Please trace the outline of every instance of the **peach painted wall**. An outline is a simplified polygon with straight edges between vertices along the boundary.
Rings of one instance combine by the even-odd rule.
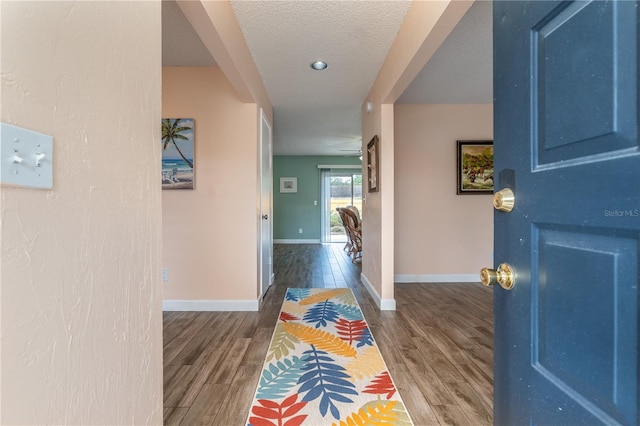
[[[163,267],[168,269],[169,280],[164,285],[164,300],[257,301],[257,257],[258,149],[258,110],[256,104],[243,103],[219,67],[164,67],[163,72],[163,91],[162,114],[165,118],[195,118],[195,190],[163,190],[162,195],[163,235]]]
[[[362,172],[363,176],[363,207],[362,216],[363,238],[362,243],[363,247],[362,258],[362,280],[370,291],[377,293],[379,299],[382,292],[381,253],[381,244],[382,210],[381,193],[387,188],[387,170],[379,170],[379,192],[368,192],[368,183],[365,183],[368,176],[367,159],[363,154]],[[366,153],[368,143],[377,134],[380,139],[381,119],[380,106],[378,103],[374,111],[367,113],[364,104],[362,110],[363,124],[362,128],[363,136],[362,153]],[[388,147],[388,141],[385,137],[384,146],[379,140],[379,148]],[[379,158],[384,159],[384,154],[379,152]]]
[[[363,154],[367,150],[367,145],[374,135],[379,135],[378,152],[378,192],[365,192],[363,214],[363,241],[362,278],[369,290],[375,292],[381,309],[395,310],[395,303],[393,293],[393,281],[394,277],[393,262],[388,259],[393,259],[394,247],[393,207],[394,199],[394,131],[393,112],[394,106],[390,104],[376,105],[375,111],[369,114],[363,109]],[[368,175],[367,163],[363,160],[363,177]]]
[[[193,1],[178,1],[179,6],[219,66],[242,101],[248,103],[257,103],[263,110],[269,122],[273,123],[272,105],[263,82],[243,35],[230,2],[226,1],[195,0]]]
[[[380,138],[380,192],[366,195],[366,207],[363,214],[363,257],[362,278],[365,285],[382,310],[395,310],[394,287],[394,274],[395,229],[394,192],[395,142],[394,103],[419,72],[473,3],[473,1],[462,0],[458,1],[443,0],[413,2],[362,108],[363,152],[371,138],[377,134]],[[370,112],[365,111],[366,102],[371,102],[372,108]],[[363,175],[367,171],[363,164]]]
[[[0,255],[2,337],[1,424],[55,424],[162,424],[162,324],[160,279],[161,255],[161,190],[158,171],[160,166],[161,46],[161,2],[17,2],[0,1],[2,50],[0,58],[2,121],[47,134],[54,137],[54,189],[38,190],[2,186],[0,190],[2,235]]]
[[[396,104],[395,109],[395,271],[395,275],[444,275],[469,274],[477,275],[482,267],[492,266],[493,238],[493,211],[491,195],[456,195],[456,140],[493,140],[493,105],[404,105]]]

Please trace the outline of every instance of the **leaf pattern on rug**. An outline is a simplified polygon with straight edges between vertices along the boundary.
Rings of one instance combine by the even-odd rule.
[[[315,328],[326,327],[329,322],[335,322],[339,315],[335,308],[335,303],[326,300],[313,305],[304,316],[303,320],[308,323],[315,323]]]
[[[312,289],[308,288],[288,288],[285,296],[285,300],[294,301],[299,301],[303,299],[308,297],[312,294]]]
[[[390,399],[396,391],[395,386],[388,372],[389,371],[385,371],[378,375],[372,380],[370,385],[366,387],[363,393],[375,394],[380,395],[386,394],[386,399]]]
[[[247,426],[276,426],[327,425],[332,423],[347,426],[379,425],[412,426],[410,417],[394,384],[366,321],[352,291],[348,288],[338,289],[299,288],[287,290],[258,381],[251,408],[247,414]]]
[[[388,401],[382,400],[375,401],[371,401],[367,403],[361,407],[362,410],[367,411],[372,407],[375,409],[380,402],[382,405],[394,403],[392,409],[396,416],[396,420],[392,424],[395,426],[409,426],[413,425],[405,406],[400,399],[396,399]]]
[[[300,305],[310,305],[337,297],[343,294],[349,290],[346,289],[338,289],[334,290],[329,290],[317,293],[309,296],[301,300],[300,301]]]
[[[258,399],[259,406],[254,406],[251,411],[255,416],[249,417],[249,423],[253,426],[299,426],[309,416],[305,415],[299,415],[283,422],[287,418],[293,416],[299,412],[307,403],[303,401],[297,403],[298,394],[293,394],[281,403],[265,399]],[[276,422],[270,421],[275,419]]]
[[[337,299],[344,304],[356,306],[358,306],[358,304],[354,295],[352,291],[348,290],[350,291],[345,291],[342,295],[338,296]]]
[[[257,389],[256,398],[265,399],[275,399],[284,397],[298,381],[304,372],[303,368],[306,364],[299,356],[294,356],[290,359],[285,359],[271,364],[263,370]]]
[[[348,320],[365,320],[358,306],[354,306],[345,304],[338,304],[334,307],[341,317],[343,317]]]
[[[373,336],[372,336],[370,331],[368,327],[366,327],[363,331],[358,340],[359,342],[356,347],[361,347],[365,345],[373,346],[374,344]]]
[[[307,311],[307,307],[305,306],[301,306],[298,302],[290,301],[285,301],[282,306],[282,310],[288,312],[289,314],[296,315],[302,317]]]
[[[404,425],[410,425],[411,423],[403,406],[400,411],[396,408],[400,401],[373,401],[366,404],[356,412],[352,414],[343,421],[337,423],[333,423],[333,426],[353,426],[357,425],[362,426],[387,425],[401,426]],[[409,422],[408,424],[404,419],[406,418]]]
[[[286,312],[282,311],[279,316],[279,320],[283,322],[291,321],[295,321],[301,319],[297,317]]]
[[[299,382],[301,385],[298,391],[300,393],[306,393],[302,400],[308,402],[320,398],[319,410],[322,417],[326,416],[328,410],[330,410],[332,415],[335,419],[340,419],[340,413],[338,408],[335,404],[333,400],[345,403],[351,403],[354,401],[345,395],[359,395],[354,384],[347,380],[350,376],[344,372],[345,368],[336,363],[334,359],[328,356],[327,352],[318,350],[311,344],[311,349],[304,352],[306,356],[303,358],[306,364],[303,368],[306,372],[300,377]]]
[[[363,334],[365,329],[367,329],[367,325],[365,321],[361,320],[356,320],[350,321],[342,318],[337,321],[335,325],[339,335],[341,339],[347,342],[351,345],[355,341],[359,341]]]
[[[365,378],[374,377],[382,371],[386,371],[386,367],[382,358],[379,352],[375,346],[372,346],[365,349],[358,354],[357,358],[347,364],[345,367],[350,376],[354,379],[360,380]]]
[[[275,328],[266,361],[270,361],[273,359],[279,360],[283,357],[288,355],[290,350],[295,349],[295,344],[300,342],[296,336],[287,332],[283,326],[284,323],[278,323]]]
[[[357,353],[356,349],[338,337],[329,332],[325,331],[301,324],[288,322],[286,323],[282,323],[282,326],[286,332],[309,344],[314,345],[321,350],[325,350],[334,354],[349,357],[356,357]]]

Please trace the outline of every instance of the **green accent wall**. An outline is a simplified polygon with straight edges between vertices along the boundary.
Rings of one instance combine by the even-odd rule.
[[[273,156],[273,236],[274,240],[290,239],[321,240],[321,193],[320,170],[317,165],[353,165],[357,169],[361,169],[361,162],[359,157],[334,156]],[[297,193],[280,193],[280,177],[297,177]],[[302,234],[298,233],[299,228],[304,229]],[[318,205],[313,205],[316,200]]]

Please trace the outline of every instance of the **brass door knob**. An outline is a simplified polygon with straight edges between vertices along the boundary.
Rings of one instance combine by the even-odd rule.
[[[509,212],[513,210],[515,202],[515,196],[512,190],[508,188],[504,188],[494,194],[493,201],[494,209],[505,212]]]
[[[482,268],[480,272],[480,277],[481,283],[485,286],[489,286],[499,284],[503,289],[508,290],[512,289],[515,284],[515,272],[511,266],[505,262],[499,265],[497,270]]]

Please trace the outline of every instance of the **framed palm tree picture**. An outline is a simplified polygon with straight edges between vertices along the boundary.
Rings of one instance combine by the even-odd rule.
[[[162,118],[162,189],[194,189],[194,119],[190,118]]]

